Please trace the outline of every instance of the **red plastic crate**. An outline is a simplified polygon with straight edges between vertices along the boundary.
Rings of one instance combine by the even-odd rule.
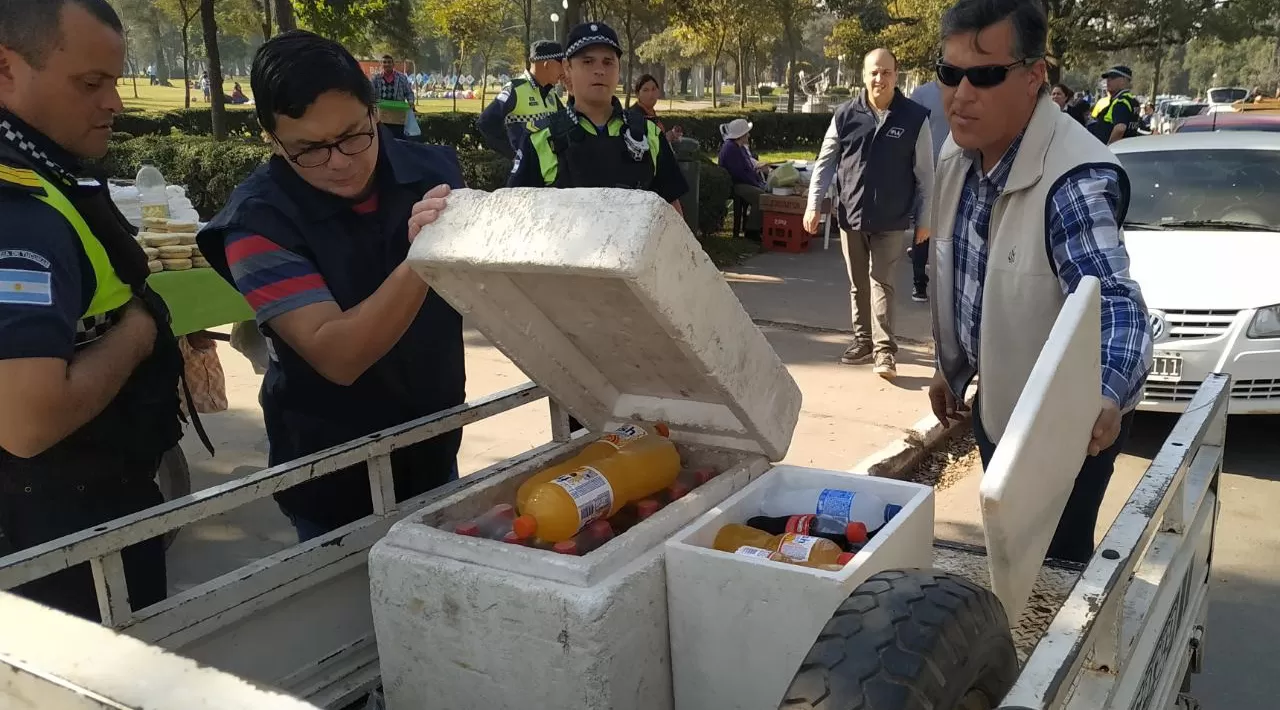
[[[803,214],[789,214],[770,212],[762,212],[763,224],[762,243],[765,251],[776,251],[796,253],[804,252],[809,249],[811,236],[803,227]]]

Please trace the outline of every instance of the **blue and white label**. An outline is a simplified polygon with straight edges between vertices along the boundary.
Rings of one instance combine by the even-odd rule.
[[[0,269],[0,304],[14,304],[48,306],[53,304],[50,272],[13,269]]]
[[[833,489],[824,489],[819,495],[816,506],[815,515],[826,516],[838,519],[842,523],[847,524],[850,520],[850,515],[854,498],[856,494],[852,492]]]

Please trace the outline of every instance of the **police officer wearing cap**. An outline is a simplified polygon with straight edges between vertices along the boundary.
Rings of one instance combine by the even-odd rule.
[[[564,75],[562,63],[564,54],[560,45],[554,41],[540,40],[531,45],[529,59],[532,68],[523,76],[515,78],[507,85],[481,114],[477,122],[477,127],[491,149],[509,158],[513,156],[527,133],[544,125],[552,115],[563,110],[564,106],[554,88]]]
[[[656,123],[646,118],[641,108],[625,110],[614,94],[619,82],[619,61],[623,53],[616,32],[604,23],[584,23],[570,31],[566,51],[566,81],[572,97],[565,111],[552,116],[547,126],[525,136],[508,183],[509,187],[552,187],[567,188],[600,187],[638,189],[653,191],[680,211],[679,199],[689,190],[669,143]]]
[[[375,120],[372,89],[357,61],[339,44],[308,32],[292,30],[271,39],[258,50],[250,72],[258,119],[275,155],[236,188],[224,209],[199,233],[198,242],[210,264],[245,296],[268,343],[270,359],[260,395],[272,466],[284,463],[463,403],[465,380],[461,317],[405,263],[412,238],[444,210],[450,189],[464,185],[454,149],[401,141]],[[369,515],[372,505],[366,465],[362,463],[277,493],[276,500],[304,541]],[[398,501],[456,479],[460,430],[397,449],[390,457]]]
[[[1106,81],[1108,96],[1101,109],[1094,112],[1093,120],[1088,126],[1091,133],[1106,144],[1112,144],[1119,140],[1140,135],[1138,128],[1140,119],[1137,100],[1130,91],[1132,72],[1128,66],[1114,65],[1102,74],[1102,78]]]
[[[0,163],[0,407],[0,557],[163,503],[154,478],[163,454],[176,445],[181,435],[178,388],[182,362],[163,302],[147,286],[147,259],[134,239],[135,231],[113,206],[107,185],[77,178],[82,159],[105,156],[114,116],[123,110],[115,82],[124,72],[125,43],[120,19],[106,0],[0,0]],[[89,565],[81,564],[14,588],[16,593],[83,618],[99,620],[99,609]],[[135,610],[156,603],[167,594],[163,540],[156,538],[123,549],[122,558],[129,602]]]

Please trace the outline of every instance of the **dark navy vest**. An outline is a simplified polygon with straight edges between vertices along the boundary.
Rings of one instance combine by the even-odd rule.
[[[911,226],[917,194],[914,171],[916,143],[922,127],[928,118],[929,111],[895,90],[886,122],[877,128],[876,118],[869,106],[866,92],[839,107],[834,117],[839,139],[839,158],[836,182],[839,224],[846,230],[873,232],[905,230]]]

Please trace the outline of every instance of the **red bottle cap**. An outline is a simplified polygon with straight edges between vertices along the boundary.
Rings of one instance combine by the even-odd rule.
[[[588,526],[586,531],[591,536],[597,539],[606,541],[612,539],[614,535],[613,529],[610,523],[606,520],[596,520]]]
[[[706,468],[698,469],[694,474],[694,479],[697,485],[703,485],[718,475],[718,473],[714,468]]]
[[[480,533],[478,525],[471,521],[460,523],[455,527],[455,534],[466,536],[478,537]]]
[[[691,490],[687,484],[681,482],[677,482],[669,487],[666,492],[670,501],[675,501],[680,499],[687,495]]]
[[[861,522],[851,522],[846,527],[846,537],[850,544],[864,544],[868,539],[868,533],[865,524]]]
[[[638,519],[644,520],[660,511],[661,505],[657,500],[650,499],[646,499],[639,502],[637,505]]]
[[[836,562],[839,565],[843,566],[847,564],[855,558],[856,554],[851,552],[849,553],[843,553],[838,556]]]
[[[553,546],[553,551],[560,554],[570,555],[575,556],[579,555],[578,544],[572,540],[568,540],[557,543]]]
[[[491,510],[489,514],[498,518],[503,518],[512,519],[516,517],[514,505],[503,503],[495,505]]]
[[[529,542],[527,538],[521,537],[513,531],[506,534],[503,539],[504,543],[526,546]]]
[[[513,530],[519,537],[530,538],[534,536],[537,532],[538,527],[536,518],[528,515],[523,515],[516,518],[513,522]]]
[[[668,425],[665,423],[660,422],[653,425],[656,432],[661,436],[665,438],[670,438],[670,431]]]

